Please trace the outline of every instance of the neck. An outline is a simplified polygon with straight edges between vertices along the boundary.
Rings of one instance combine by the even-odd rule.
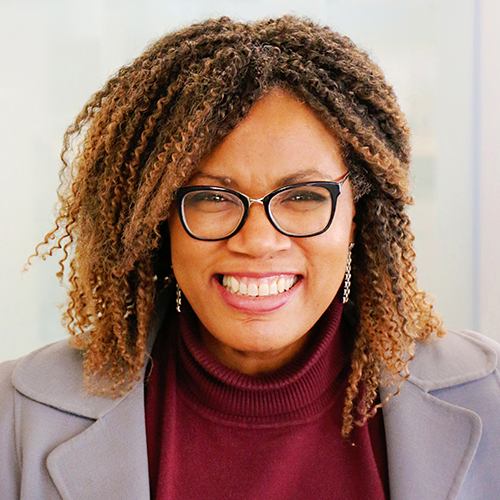
[[[290,345],[277,349],[273,349],[266,351],[244,351],[235,349],[219,341],[202,325],[200,325],[201,340],[207,350],[222,364],[241,373],[253,376],[257,376],[269,374],[274,372],[295,359],[303,350],[310,335],[310,331],[305,334]]]

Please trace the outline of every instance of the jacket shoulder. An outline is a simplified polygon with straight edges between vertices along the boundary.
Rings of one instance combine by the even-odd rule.
[[[12,378],[12,374],[19,360],[10,360],[12,361],[7,361],[0,363],[0,398],[4,395],[9,393],[13,389],[11,380]],[[4,406],[0,404],[0,409]],[[2,400],[0,399],[0,403]]]
[[[63,411],[94,419],[104,416],[117,402],[108,398],[94,397],[87,394],[84,382],[83,355],[82,351],[71,347],[66,339],[39,349],[16,361],[10,366],[12,386],[21,394],[35,401]]]
[[[50,397],[53,404],[55,398],[59,395],[63,396],[64,392],[71,392],[82,387],[83,383],[83,369],[81,352],[70,347],[66,339],[58,342],[45,346],[21,358],[17,362],[12,374],[12,383],[19,392],[33,399],[38,400],[42,397]]]
[[[13,398],[14,390],[12,383],[12,374],[18,361],[14,360],[12,361],[7,361],[0,364],[0,421],[3,422],[7,415],[12,415],[14,404]],[[4,441],[0,439],[0,443]]]
[[[418,344],[414,358],[409,364],[410,372],[409,381],[426,391],[431,391],[462,384],[485,377],[497,370],[500,357],[500,344],[481,334],[468,330],[450,331],[443,337],[428,343],[422,343]]]
[[[11,381],[12,377],[12,373],[16,366],[17,361],[8,361],[0,364],[0,498],[4,499],[19,498],[20,493],[20,468],[19,451],[15,439],[14,425],[15,421],[15,391]]]

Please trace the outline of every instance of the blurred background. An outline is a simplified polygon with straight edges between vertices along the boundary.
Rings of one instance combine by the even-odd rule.
[[[27,272],[22,273],[25,262],[45,233],[52,228],[63,132],[93,92],[102,86],[111,74],[140,54],[148,43],[166,32],[199,20],[227,15],[241,21],[291,13],[311,18],[349,36],[381,66],[395,89],[413,131],[413,185],[416,204],[410,209],[416,238],[417,262],[420,286],[436,296],[436,305],[449,329],[474,328],[500,341],[500,155],[498,151],[500,139],[500,2],[493,0],[166,0],[0,0],[0,361],[17,357],[42,345],[65,337],[58,306],[66,297],[56,278],[58,257],[34,263]]]

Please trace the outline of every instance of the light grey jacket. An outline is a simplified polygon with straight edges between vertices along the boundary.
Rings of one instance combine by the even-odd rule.
[[[148,467],[145,426],[143,381],[136,384],[133,390],[121,399],[94,398],[83,395],[81,354],[63,342],[57,342],[19,360],[0,364],[0,500],[22,500],[52,499],[77,500],[90,499],[145,500],[149,498]],[[399,394],[393,397],[383,409],[389,468],[391,500],[492,500],[500,498],[500,378],[498,370],[500,345],[474,332],[451,333],[430,345],[420,345],[410,367],[412,375]]]

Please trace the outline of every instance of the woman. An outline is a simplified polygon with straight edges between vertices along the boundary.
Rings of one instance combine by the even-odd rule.
[[[195,25],[162,38],[93,96],[65,135],[59,217],[44,243],[63,252],[61,275],[68,270],[70,287],[66,319],[72,346],[60,342],[1,367],[1,498],[303,499],[307,498],[492,499],[500,490],[498,345],[476,333],[445,333],[428,297],[416,286],[411,232],[405,206],[411,203],[407,174],[410,160],[409,131],[392,90],[377,67],[346,38],[312,23],[286,17],[252,24],[235,23],[226,18]]]

